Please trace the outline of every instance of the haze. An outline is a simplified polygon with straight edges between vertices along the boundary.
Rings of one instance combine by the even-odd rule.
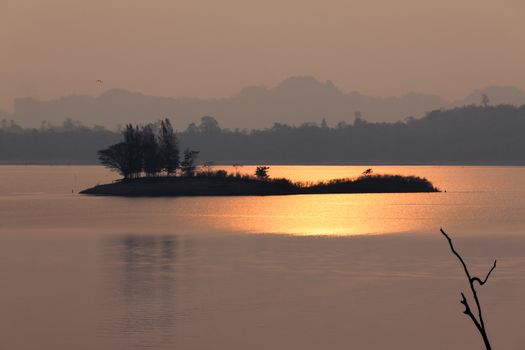
[[[370,95],[398,95],[412,91],[432,93],[452,99],[461,97],[473,89],[490,85],[513,85],[525,89],[525,71],[521,68],[525,58],[525,5],[518,0],[487,1],[355,0],[300,1],[292,0],[242,1],[102,0],[82,1],[60,0],[0,0],[0,109],[11,110],[14,97],[51,98],[71,94],[98,94],[108,89],[118,87],[153,95],[200,97],[204,98],[231,96],[247,85],[274,85],[288,76],[310,74],[322,80],[331,80],[345,91],[357,90]],[[102,79],[104,84],[95,84],[96,79]]]

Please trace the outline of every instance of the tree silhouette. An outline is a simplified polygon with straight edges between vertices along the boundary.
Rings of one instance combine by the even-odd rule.
[[[218,122],[214,117],[208,116],[205,116],[201,117],[201,122],[199,128],[200,131],[204,133],[214,133],[221,132],[221,129]]]
[[[113,145],[106,149],[98,151],[98,158],[103,165],[121,174],[125,179],[136,178],[140,176],[143,168],[143,134],[141,130],[132,126],[131,124],[128,124],[122,133],[123,135],[124,141]]]
[[[212,174],[213,172],[212,167],[213,167],[215,163],[212,161],[208,161],[201,165],[202,171],[204,173],[208,175]]]
[[[165,170],[168,175],[172,175],[175,174],[179,166],[179,155],[178,142],[169,119],[165,118],[167,119],[161,121],[159,141],[160,156],[162,160],[162,169]]]
[[[106,149],[98,151],[98,156],[101,163],[102,164],[112,170],[117,172],[125,178],[123,179],[129,179],[132,175],[132,166],[129,162],[130,157],[128,156],[129,149],[125,142],[121,142],[113,145]]]
[[[126,149],[124,153],[127,158],[126,162],[129,167],[130,173],[130,178],[137,178],[139,177],[143,167],[142,133],[138,127],[132,127],[134,125],[128,124],[123,132],[124,142]]]
[[[472,321],[475,325],[483,340],[486,350],[491,350],[490,342],[488,338],[480,304],[475,285],[476,281],[481,286],[485,284],[493,270],[496,268],[497,261],[495,260],[493,265],[483,280],[477,277],[472,277],[463,259],[454,247],[451,239],[443,229],[440,229],[441,233],[444,235],[448,242],[452,252],[458,259],[462,265],[470,286],[476,306],[477,317],[473,312],[463,292],[461,294],[462,298],[460,302],[465,308],[464,312]]]
[[[160,149],[156,136],[151,125],[146,125],[142,130],[142,140],[143,162],[143,167],[144,173],[149,176],[155,176],[162,171],[163,164],[161,156]]]
[[[484,107],[488,107],[490,103],[490,100],[488,96],[489,95],[483,94],[481,96],[481,106]]]
[[[181,164],[181,170],[183,175],[186,176],[190,177],[194,175],[195,173],[196,165],[195,165],[197,157],[199,153],[199,151],[195,151],[191,150],[187,147],[184,151],[184,158]]]
[[[326,120],[326,118],[322,118],[321,125],[320,123],[320,128],[324,129],[328,129],[329,128],[328,124]]]
[[[135,127],[128,123],[122,133],[124,141],[98,152],[98,156],[101,163],[112,170],[119,172],[125,179],[138,178],[143,173],[149,176],[157,176],[164,170],[168,176],[175,174],[179,166],[179,156],[178,143],[169,119],[164,119],[160,123],[147,125],[144,127]],[[193,151],[193,162],[197,152]]]
[[[268,173],[269,167],[267,166],[259,166],[256,168],[255,175],[259,180],[267,180],[269,177]]]

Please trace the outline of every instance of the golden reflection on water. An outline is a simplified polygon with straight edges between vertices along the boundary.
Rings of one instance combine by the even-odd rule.
[[[424,166],[371,166],[376,173],[425,176],[438,187],[448,191],[440,193],[302,195],[255,197],[132,198],[83,196],[70,192],[74,185],[75,191],[92,186],[99,182],[110,182],[116,175],[101,167],[7,167],[2,168],[0,185],[0,233],[38,232],[91,233],[191,234],[250,233],[262,234],[271,233],[298,235],[354,235],[411,232],[436,232],[441,226],[464,233],[497,232],[523,232],[525,200],[525,167],[446,167]],[[357,176],[369,166],[270,166],[270,176],[308,182]],[[244,166],[237,169],[243,173],[252,174],[256,166]],[[230,172],[236,171],[231,167],[225,167]]]
[[[268,197],[257,197],[233,198],[225,203],[217,202],[214,210],[205,214],[195,214],[194,219],[208,225],[212,225],[220,229],[229,231],[253,233],[275,233],[297,235],[353,235],[395,233],[420,230],[424,228],[439,207],[419,208],[409,203],[430,200],[429,194],[337,194],[335,195],[311,195]]]
[[[347,235],[380,234],[408,232],[432,232],[442,226],[471,233],[491,232],[497,226],[499,232],[520,230],[523,222],[520,212],[525,204],[523,199],[525,175],[525,167],[447,167],[425,166],[371,166],[376,173],[388,174],[414,175],[428,178],[437,187],[448,191],[440,193],[359,194],[313,195],[274,197],[252,197],[236,198],[217,209],[215,224],[239,232],[264,233],[280,233],[296,235]],[[270,176],[283,177],[298,181],[312,182],[340,178],[359,176],[368,166],[278,166],[270,168]],[[252,173],[255,167],[243,167],[243,172]],[[500,178],[507,178],[503,183]]]
[[[419,231],[425,227],[425,216],[432,217],[431,213],[421,213],[420,209],[410,206],[410,203],[423,204],[436,198],[439,194],[337,194],[325,195],[305,195],[262,197],[240,197],[218,204],[215,212],[197,216],[213,225],[229,231],[256,233],[275,233],[295,235],[347,235],[380,234]],[[287,178],[293,181],[314,182],[342,178],[351,178],[359,176],[369,166],[271,166],[268,174],[273,178]],[[381,166],[372,168],[378,173],[391,174],[418,175],[418,171],[412,167]],[[237,169],[242,173],[253,174],[256,166],[243,166]],[[233,173],[233,167],[218,167]]]

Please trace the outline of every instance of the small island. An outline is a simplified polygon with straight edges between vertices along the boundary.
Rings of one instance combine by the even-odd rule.
[[[146,177],[119,181],[109,184],[99,185],[85,190],[79,193],[93,195],[122,196],[138,197],[145,196],[253,196],[276,195],[311,194],[362,193],[392,193],[415,192],[435,192],[439,191],[426,179],[413,176],[387,175],[363,175],[355,179],[340,179],[317,183],[312,185],[291,182],[287,179],[261,179],[254,176],[230,174],[220,170],[215,172],[205,173],[199,173],[191,177]]]
[[[101,163],[107,167],[121,174],[124,178],[109,184],[98,185],[80,192],[80,193],[90,195],[144,197],[187,196],[255,196],[278,195],[355,193],[394,193],[435,192],[439,191],[431,182],[424,178],[413,176],[374,174],[372,169],[367,169],[357,178],[336,179],[312,184],[291,181],[283,178],[271,179],[268,174],[269,166],[258,166],[254,175],[235,173],[228,173],[224,170],[212,170],[210,164],[196,166],[196,159],[199,152],[186,148],[183,154],[183,160],[179,161],[178,141],[168,119],[158,123],[140,127],[127,126],[123,133],[124,141],[98,152]]]

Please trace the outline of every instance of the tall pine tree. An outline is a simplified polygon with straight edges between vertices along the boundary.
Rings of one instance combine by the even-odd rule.
[[[162,120],[161,123],[159,139],[159,148],[161,163],[161,168],[169,175],[174,175],[179,167],[179,155],[178,142],[169,119],[165,118],[167,119]]]

